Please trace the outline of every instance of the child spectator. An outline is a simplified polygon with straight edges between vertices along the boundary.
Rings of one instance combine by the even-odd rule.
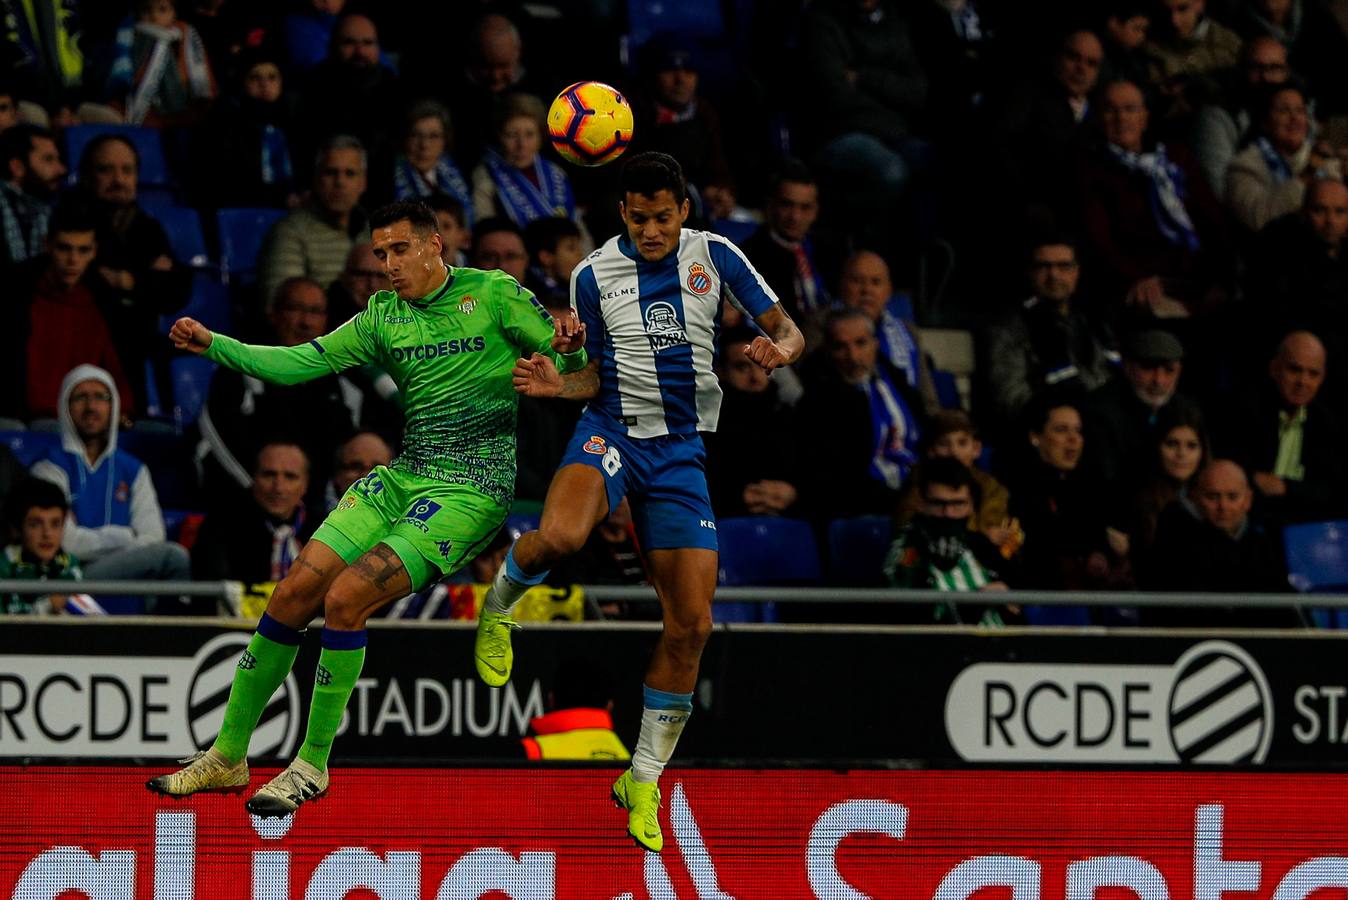
[[[215,97],[216,88],[204,44],[195,28],[178,19],[174,0],[136,0],[135,21],[126,23],[117,33],[114,59],[106,88],[108,98],[124,110],[125,121],[129,124],[155,126],[184,124],[197,118],[205,105]]]
[[[941,410],[932,416],[929,433],[923,445],[923,462],[919,463],[919,471],[935,459],[954,458],[969,470],[975,490],[973,506],[968,523],[970,530],[983,534],[1009,558],[1018,549],[1022,539],[1018,523],[1009,518],[1010,495],[1006,487],[992,475],[975,465],[983,450],[976,426],[964,410]],[[923,502],[919,487],[922,481],[920,475],[905,485],[901,492],[895,514],[896,526],[907,525],[919,511]]]
[[[973,477],[968,467],[953,457],[941,457],[925,462],[915,479],[919,506],[916,515],[898,531],[884,564],[886,579],[894,587],[933,589],[939,591],[979,591],[1008,589],[1000,573],[1004,566],[1004,560],[989,540],[969,527],[969,520],[976,506]],[[984,625],[1003,625],[1018,619],[1019,609],[1012,606],[989,606],[977,613],[975,621]],[[952,604],[943,603],[936,606],[935,619],[961,621],[961,614]]]
[[[531,221],[524,229],[524,239],[530,262],[525,284],[546,306],[570,307],[570,280],[572,271],[585,256],[580,229],[572,220],[559,217],[549,217]]]
[[[35,478],[29,478],[19,483],[8,496],[5,505],[5,520],[18,541],[5,547],[0,563],[0,578],[26,580],[80,580],[83,576],[77,559],[62,549],[68,505],[63,492],[57,486]],[[105,611],[88,595],[53,594],[44,596],[9,594],[0,599],[0,612],[15,614],[67,613],[77,615],[100,614]]]

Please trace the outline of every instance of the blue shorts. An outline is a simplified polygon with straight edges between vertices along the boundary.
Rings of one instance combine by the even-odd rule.
[[[583,413],[560,465],[582,464],[594,467],[604,476],[609,510],[615,509],[625,495],[629,497],[639,543],[645,550],[696,548],[718,550],[716,528],[705,477],[706,450],[699,434],[675,435],[638,439],[628,437],[602,415]]]

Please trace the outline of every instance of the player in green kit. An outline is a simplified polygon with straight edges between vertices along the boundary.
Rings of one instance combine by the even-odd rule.
[[[293,762],[246,802],[249,813],[282,817],[328,789],[327,759],[346,705],[363,665],[367,619],[376,609],[464,566],[497,534],[513,499],[517,402],[511,375],[517,357],[540,351],[566,372],[585,366],[584,327],[573,317],[554,320],[540,303],[505,273],[444,266],[434,213],[417,201],[384,206],[371,217],[372,245],[394,289],[373,294],[366,309],[329,334],[297,347],[252,346],[211,332],[193,319],[178,319],[169,334],[175,345],[252,376],[284,384],[299,383],[368,363],[380,365],[399,385],[406,417],[403,451],[389,466],[379,466],[351,486],[314,535],[272,595],[248,647],[238,662],[222,728],[212,747],[188,760],[185,768],[148,781],[150,790],[179,797],[210,789],[240,789],[248,785],[247,744],[265,706],[293,666],[304,627],[319,613],[324,617],[322,644],[305,740]]]

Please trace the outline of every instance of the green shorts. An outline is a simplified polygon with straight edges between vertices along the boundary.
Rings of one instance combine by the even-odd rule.
[[[484,550],[503,525],[508,510],[468,485],[447,483],[379,466],[351,486],[312,536],[336,552],[348,565],[381,542],[393,550],[407,569],[414,591],[433,580],[455,572]]]

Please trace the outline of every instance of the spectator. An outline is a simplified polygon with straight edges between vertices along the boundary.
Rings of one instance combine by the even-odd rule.
[[[1251,111],[1251,106],[1257,95],[1271,86],[1286,82],[1290,74],[1286,48],[1274,39],[1265,36],[1249,39],[1242,48],[1240,65],[1221,103],[1209,103],[1199,108],[1196,114],[1190,142],[1209,185],[1218,199],[1225,200],[1228,168],[1241,142],[1251,130],[1256,120]]]
[[[7,545],[0,560],[0,579],[50,581],[79,581],[84,577],[78,560],[62,548],[69,505],[59,487],[35,478],[29,478],[17,484],[5,502],[5,523],[18,541]],[[45,596],[26,594],[9,594],[0,599],[0,612],[8,614],[33,614],[62,613],[79,615],[100,614],[105,611],[90,597],[82,594],[50,594]]]
[[[774,177],[766,205],[766,221],[742,244],[742,250],[776,294],[793,321],[804,324],[814,314],[832,304],[817,261],[811,232],[819,213],[819,188],[813,175],[803,163],[794,160],[786,163]]]
[[[800,133],[818,138],[816,167],[829,190],[832,207],[845,221],[853,221],[864,233],[885,223],[892,232],[894,214],[926,152],[926,145],[913,135],[912,120],[921,113],[927,100],[928,83],[912,43],[906,21],[894,0],[821,0],[808,8],[800,28],[804,89],[797,112],[810,125]]]
[[[316,517],[309,515],[303,501],[308,489],[310,476],[308,457],[299,445],[283,441],[270,441],[260,446],[250,476],[249,499],[216,508],[205,517],[192,551],[193,577],[199,580],[238,580],[246,584],[275,583],[284,578],[318,523]]]
[[[1332,4],[1299,0],[1247,0],[1237,6],[1236,28],[1249,40],[1266,37],[1276,40],[1286,49],[1292,69],[1307,79],[1312,94],[1318,98],[1327,116],[1348,113],[1348,94],[1343,85],[1342,62],[1348,55],[1348,38],[1332,11]]]
[[[332,448],[345,441],[358,426],[344,401],[344,390],[336,374],[295,385],[278,385],[221,369],[213,378],[198,424],[202,439],[196,452],[210,500],[216,505],[227,501],[234,491],[253,488],[252,479],[245,462],[255,459],[264,440],[282,435],[303,449],[307,458],[326,462],[312,474],[316,489],[326,483]],[[283,282],[270,316],[276,346],[299,346],[323,334],[327,327],[327,298],[316,282],[299,276]]]
[[[1130,585],[1126,562],[1111,550],[1107,537],[1103,483],[1082,471],[1083,430],[1081,413],[1074,404],[1049,397],[1036,402],[1027,410],[1028,438],[1032,453],[1028,464],[1017,470],[1011,485],[1010,511],[1024,529],[1024,544],[1020,553],[1020,579],[1025,587],[1050,590],[1119,589]]]
[[[158,331],[159,315],[175,312],[186,303],[191,287],[191,271],[175,264],[167,236],[161,224],[138,205],[139,158],[133,145],[125,138],[113,133],[96,136],[86,147],[80,162],[80,185],[91,194],[98,225],[94,274],[109,288],[98,293],[125,372],[137,397],[146,397],[147,361],[162,363],[167,349]]]
[[[159,127],[184,125],[196,120],[215,97],[216,85],[204,43],[194,27],[178,18],[175,0],[136,0],[134,7],[135,22],[129,21],[118,30],[115,41],[115,54],[105,88],[105,98],[123,113],[127,124]]]
[[[839,517],[892,512],[900,487],[916,460],[916,451],[924,425],[923,404],[904,378],[880,353],[873,318],[856,308],[831,311],[824,324],[825,346],[811,355],[802,374],[806,390],[798,408],[799,433],[818,437],[801,443],[801,499],[820,523]]]
[[[1221,210],[1188,156],[1181,148],[1146,141],[1149,116],[1140,88],[1128,82],[1115,82],[1104,89],[1101,106],[1105,142],[1103,152],[1087,156],[1078,172],[1078,192],[1087,245],[1095,259],[1087,261],[1095,274],[1101,297],[1114,304],[1121,301],[1142,316],[1183,317],[1209,309],[1223,301],[1232,265],[1227,249]],[[1173,3],[1197,0],[1169,0]]]
[[[520,229],[508,219],[494,217],[478,221],[473,233],[470,256],[471,266],[486,270],[500,269],[522,284],[526,281],[529,258]]]
[[[931,460],[954,458],[968,468],[974,489],[973,504],[969,520],[969,528],[986,536],[1009,558],[1019,547],[1019,524],[1009,519],[1009,493],[1004,485],[989,473],[976,466],[984,448],[973,421],[964,410],[940,410],[932,416],[929,429],[923,443],[922,461],[917,467],[920,471]],[[904,525],[918,513],[922,499],[917,487],[921,482],[917,476],[903,486],[894,515],[896,524]]]
[[[471,230],[468,226],[468,207],[446,194],[434,193],[425,198],[425,203],[436,215],[437,227],[442,239],[441,259],[447,266],[460,267],[468,265],[466,251],[471,241]]]
[[[1156,425],[1162,413],[1172,406],[1195,407],[1193,401],[1176,391],[1183,366],[1184,348],[1172,334],[1160,330],[1148,330],[1131,335],[1122,345],[1122,372],[1088,395],[1085,402],[1087,447],[1086,468],[1095,476],[1108,483],[1127,473],[1129,464],[1144,457],[1144,449],[1153,443]]]
[[[1348,358],[1348,309],[1342,301],[1348,294],[1348,187],[1335,180],[1316,180],[1307,187],[1302,210],[1269,223],[1258,235],[1250,255],[1247,294],[1258,302],[1246,327],[1256,346],[1251,349],[1264,359],[1270,348],[1263,340],[1270,330],[1280,333],[1303,327],[1320,335],[1335,358]]]
[[[1245,472],[1231,460],[1215,459],[1204,467],[1195,479],[1195,491],[1185,492],[1162,513],[1157,529],[1154,560],[1143,585],[1151,590],[1228,592],[1241,594],[1289,591],[1287,571],[1277,539],[1250,517],[1253,495]],[[1211,610],[1152,608],[1144,620],[1151,624],[1209,627],[1293,625],[1297,618],[1285,610]]]
[[[63,381],[59,400],[61,444],[32,466],[32,475],[57,485],[70,502],[70,515],[61,546],[80,559],[89,578],[117,580],[187,580],[191,574],[187,551],[179,544],[166,541],[166,531],[153,480],[146,464],[118,446],[120,410],[114,382],[109,372],[90,364],[72,368]]]
[[[366,218],[358,203],[367,186],[367,155],[360,142],[352,136],[340,135],[330,139],[316,156],[312,200],[276,223],[267,234],[260,253],[258,283],[264,305],[270,308],[281,283],[289,278],[301,276],[312,279],[325,289],[337,278],[356,238],[366,231]]]
[[[925,111],[928,126],[937,143],[967,139],[976,134],[986,96],[995,85],[1003,34],[1000,14],[1004,8],[998,4],[973,0],[926,0],[906,5],[904,12],[912,30],[913,45],[929,84],[929,94]]]
[[[1036,241],[1029,255],[1027,276],[1033,293],[1018,309],[988,330],[987,339],[986,383],[992,412],[1005,425],[1016,421],[1028,403],[1049,391],[1082,399],[1086,393],[1104,385],[1116,371],[1120,358],[1109,326],[1090,314],[1076,298],[1080,271],[1074,241],[1062,236],[1052,236]]]
[[[296,137],[310,143],[300,145],[301,157],[306,163],[315,148],[327,145],[337,136],[354,136],[374,160],[387,159],[386,146],[389,136],[397,133],[397,114],[405,102],[398,77],[381,63],[378,34],[374,22],[362,14],[345,12],[335,24],[327,58],[307,72],[297,112]]]
[[[1104,50],[1104,64],[1101,70],[1101,81],[1106,84],[1116,80],[1126,80],[1144,84],[1149,74],[1144,50],[1151,22],[1153,6],[1140,0],[1109,0],[1105,9],[1104,27],[1101,34]]]
[[[377,292],[390,289],[388,278],[369,241],[360,241],[352,245],[341,273],[328,289],[328,322],[343,322],[367,307],[370,299]]]
[[[322,62],[328,54],[334,28],[346,4],[344,0],[308,0],[303,9],[286,15],[281,25],[287,58],[294,69],[301,72],[308,71]]]
[[[1242,41],[1237,34],[1206,15],[1206,0],[1160,0],[1162,15],[1143,51],[1150,61],[1150,82],[1159,93],[1170,101],[1170,113],[1186,117],[1205,103],[1219,101],[1221,93],[1221,76],[1238,62]]]
[[[921,395],[925,409],[929,411],[939,408],[929,363],[920,346],[909,305],[895,295],[888,264],[878,253],[862,250],[852,254],[844,263],[838,299],[843,307],[858,309],[873,321],[879,344],[879,355],[902,374],[908,385]]]
[[[570,181],[561,167],[541,156],[545,112],[542,102],[530,95],[514,94],[504,97],[496,116],[496,147],[486,151],[481,164],[472,171],[474,217],[477,221],[503,215],[521,229],[534,219],[558,216],[580,222]]]
[[[369,474],[377,466],[388,466],[392,460],[393,453],[388,443],[379,435],[373,432],[362,431],[355,434],[337,448],[334,461],[334,474],[325,487],[324,502],[325,511],[331,512],[353,483]]]
[[[559,217],[548,217],[535,220],[525,227],[523,237],[530,263],[524,284],[548,307],[570,308],[570,282],[572,272],[584,257],[581,231],[572,220]]]
[[[1253,488],[1263,503],[1263,519],[1277,524],[1337,518],[1345,511],[1345,480],[1342,461],[1348,435],[1341,416],[1318,396],[1326,374],[1326,348],[1314,334],[1299,330],[1284,337],[1269,365],[1270,386],[1244,397],[1234,405],[1219,436],[1218,450],[1252,473]]]
[[[118,350],[98,304],[98,292],[104,289],[102,280],[89,272],[98,250],[95,221],[89,211],[79,203],[65,202],[53,213],[47,242],[48,252],[19,268],[14,285],[15,295],[26,301],[14,317],[14,327],[6,330],[7,350],[4,355],[10,366],[10,384],[24,389],[3,392],[7,415],[23,418],[53,417],[58,416],[60,384],[66,373],[81,363],[96,363],[113,374],[121,410],[128,415],[135,408],[131,389],[123,373]]]
[[[574,760],[609,761],[630,759],[630,754],[614,730],[611,715],[613,704],[610,674],[592,661],[573,657],[559,664],[548,694],[547,713],[530,720],[531,735],[521,739],[528,760]]]
[[[0,223],[5,239],[0,265],[18,263],[41,254],[45,244],[52,203],[59,190],[66,171],[50,132],[29,125],[17,125],[0,133],[0,158],[5,162],[4,180],[0,182]]]
[[[405,118],[402,151],[395,160],[393,170],[393,195],[396,200],[425,199],[437,193],[451,197],[461,205],[462,214],[467,216],[472,209],[473,198],[468,185],[451,155],[453,151],[453,130],[448,109],[438,101],[422,100],[412,105]],[[465,225],[471,230],[472,221],[469,217]]]
[[[1264,90],[1254,109],[1257,129],[1248,146],[1233,158],[1227,170],[1227,204],[1236,221],[1252,232],[1257,232],[1273,219],[1302,208],[1307,181],[1316,178],[1339,178],[1339,161],[1326,146],[1317,146],[1313,140],[1305,95],[1295,83],[1288,82]]]
[[[733,206],[734,187],[723,144],[720,117],[711,104],[698,94],[699,80],[696,57],[689,41],[669,35],[655,38],[643,48],[646,96],[637,103],[637,118],[632,151],[655,151],[667,153],[679,161],[699,203],[699,212],[707,221],[728,218]]]
[[[899,530],[889,550],[883,567],[890,586],[948,591],[997,591],[1008,589],[1002,574],[1008,564],[990,541],[968,525],[975,508],[975,488],[970,471],[955,458],[939,458],[925,462],[915,480],[919,505],[917,514]],[[994,627],[1022,622],[1019,607],[1002,604],[962,609],[951,603],[940,603],[935,609],[935,621],[960,622]]]
[[[1050,211],[1065,204],[1063,177],[1084,139],[1085,128],[1093,118],[1091,98],[1099,80],[1104,54],[1101,42],[1092,31],[1078,29],[1065,36],[1045,71],[1016,85],[992,107],[990,126],[984,140],[991,139],[994,147],[991,181],[999,194],[1007,196],[1014,222],[1027,215],[1036,222],[1052,217]]]
[[[198,31],[217,84],[221,82],[236,68],[235,64],[240,52],[258,38],[254,11],[241,4],[232,4],[224,0],[192,0],[182,12],[182,17]]]
[[[0,135],[12,128],[20,122],[19,109],[19,98],[13,87],[5,80],[0,80]]]
[[[721,334],[721,355],[717,368],[723,393],[718,430],[709,436],[708,481],[713,508],[719,517],[754,515],[791,515],[798,498],[797,433],[793,411],[782,402],[776,382],[747,356],[746,348],[758,333],[745,325]]]
[[[494,112],[506,95],[519,88],[525,75],[521,37],[515,25],[505,16],[492,12],[484,15],[473,25],[463,57],[464,65],[462,71],[445,73],[442,65],[435,65],[435,74],[449,83],[443,95],[448,98],[453,122],[457,124],[456,146],[460,167],[476,165],[488,148]]]
[[[294,129],[282,71],[275,57],[264,50],[246,50],[235,63],[236,78],[228,96],[217,102],[193,136],[193,162],[188,174],[196,204],[207,207],[289,207],[299,203],[292,156]]]
[[[7,4],[7,14],[0,19],[0,70],[6,71],[13,80],[18,99],[30,101],[60,117],[68,117],[81,98],[85,62],[80,39],[80,17],[69,15],[29,15],[9,14]],[[55,7],[43,6],[44,10],[56,11]]]
[[[1197,407],[1172,405],[1159,414],[1153,434],[1155,439],[1137,473],[1121,481],[1122,488],[1110,506],[1110,543],[1128,556],[1136,571],[1145,571],[1148,567],[1161,513],[1190,487],[1195,476],[1211,457],[1208,434],[1202,414]]]

